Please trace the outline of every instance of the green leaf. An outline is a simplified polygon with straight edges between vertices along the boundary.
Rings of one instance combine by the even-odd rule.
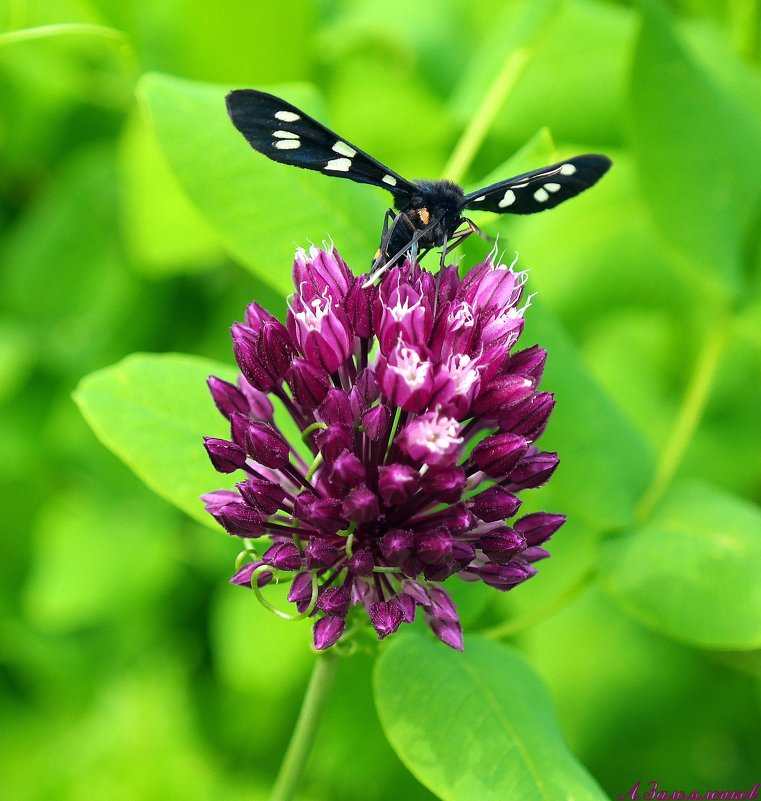
[[[385,193],[276,163],[252,150],[228,119],[224,102],[226,88],[151,73],[143,78],[137,91],[146,108],[158,141],[183,188],[207,220],[217,229],[224,244],[259,278],[284,293],[292,293],[291,268],[295,246],[332,238],[340,252],[358,273],[368,269],[377,245],[384,208],[388,203]],[[315,105],[314,92],[305,87],[280,87],[270,89],[307,109]]]
[[[417,779],[445,801],[503,801],[507,799],[536,799],[540,801],[601,801],[605,796],[588,773],[570,753],[559,730],[547,691],[522,657],[513,648],[468,636],[463,654],[450,650],[428,637],[400,634],[379,657],[374,676],[376,702],[382,726],[395,751]]]
[[[147,486],[191,516],[213,528],[218,527],[203,509],[199,496],[234,482],[235,478],[220,476],[211,466],[202,444],[202,436],[229,436],[228,424],[212,404],[206,384],[209,374],[234,382],[236,373],[228,366],[214,361],[181,354],[133,354],[117,364],[94,373],[83,379],[74,395],[83,415],[101,441],[127,464]],[[278,426],[289,441],[300,442],[300,433],[281,407],[276,406],[275,413]]]
[[[628,613],[646,625],[675,639],[706,648],[743,650],[761,648],[761,510],[756,506],[706,484],[694,482],[675,487],[657,508],[651,521],[605,543],[602,549],[601,572],[604,588]]]
[[[745,98],[728,95],[694,61],[678,38],[661,5],[653,0],[642,0],[643,22],[635,50],[629,95],[630,124],[639,165],[641,187],[656,225],[689,274],[713,289],[718,280],[728,292],[736,291],[742,266],[744,239],[752,226],[761,183],[761,162],[748,156],[761,150],[761,128],[745,104]]]
[[[134,256],[138,266],[147,273],[159,276],[197,270],[213,265],[221,258],[217,234],[192,204],[180,187],[144,118],[133,113],[124,129],[119,145],[119,157],[123,189],[123,202],[120,209],[126,234],[126,244]]]
[[[225,481],[211,466],[202,445],[202,436],[226,436],[225,422],[211,401],[206,384],[209,374],[233,381],[234,374],[228,366],[213,361],[179,354],[133,354],[117,364],[94,373],[83,379],[74,395],[82,413],[100,440],[119,457],[156,493],[203,523],[217,527],[204,511],[199,496],[220,487]]]
[[[561,463],[548,488],[554,501],[559,500],[565,513],[579,516],[596,529],[620,526],[629,523],[636,503],[652,475],[653,465],[652,456],[642,438],[620,410],[590,374],[578,352],[566,333],[545,306],[535,303],[526,314],[527,327],[522,340],[526,345],[537,342],[548,351],[547,365],[542,382],[542,389],[553,392],[557,400],[548,428],[541,441],[541,448],[559,451]]]

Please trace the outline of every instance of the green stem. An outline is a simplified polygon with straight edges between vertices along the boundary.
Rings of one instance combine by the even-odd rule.
[[[533,56],[537,46],[539,36],[547,29],[561,5],[557,0],[536,0],[528,5],[523,15],[515,24],[512,42],[517,43],[515,47],[505,46],[509,53],[501,69],[496,75],[478,108],[472,116],[443,171],[443,175],[456,183],[460,183],[505,101]]]
[[[127,37],[123,32],[107,26],[85,23],[58,23],[38,26],[5,32],[0,35],[0,44],[8,44],[42,38],[64,35],[85,35],[98,36],[110,39],[127,41]]]
[[[481,105],[474,115],[459,140],[448,162],[442,173],[455,183],[460,183],[494,121],[508,94],[513,88],[529,61],[531,53],[527,48],[521,47],[512,52],[486,94]]]
[[[683,458],[685,452],[699,423],[711,392],[729,331],[729,319],[726,315],[709,331],[707,339],[699,356],[694,372],[687,389],[670,438],[662,452],[653,480],[639,501],[636,512],[637,519],[641,522],[648,518],[656,504],[668,488]]]
[[[561,608],[577,597],[581,592],[591,585],[596,573],[593,568],[588,568],[570,588],[544,606],[532,610],[523,616],[506,621],[479,633],[483,636],[492,639],[501,639],[509,637],[535,625],[542,620],[552,615],[557,609]]]
[[[334,653],[320,653],[317,657],[306,691],[298,718],[270,797],[270,801],[289,801],[293,798],[309,754],[339,659]]]

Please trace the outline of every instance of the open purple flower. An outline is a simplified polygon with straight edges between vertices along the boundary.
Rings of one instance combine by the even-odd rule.
[[[439,583],[455,574],[508,591],[536,573],[533,563],[549,554],[541,547],[564,522],[563,515],[536,513],[514,519],[522,503],[515,493],[547,482],[558,464],[557,455],[535,447],[555,403],[551,395],[537,390],[547,354],[537,346],[514,352],[528,303],[521,304],[526,275],[489,258],[460,280],[454,266],[433,275],[411,260],[389,270],[378,286],[366,286],[366,276],[354,277],[336,250],[298,251],[294,266],[295,293],[290,299],[286,326],[253,303],[232,330],[234,352],[241,371],[237,386],[211,376],[209,384],[214,402],[230,423],[230,440],[207,438],[204,444],[217,471],[242,475],[235,489],[205,494],[206,508],[229,533],[246,539],[269,536],[271,547],[238,570],[231,582],[260,589],[282,571],[293,575],[288,599],[300,614],[314,616],[314,647],[324,650],[337,642],[345,631],[347,618],[361,605],[381,640],[414,620],[418,607],[433,633],[449,646],[462,650],[462,631],[453,601]],[[301,442],[289,442],[276,423],[269,395],[277,399],[301,432]]]

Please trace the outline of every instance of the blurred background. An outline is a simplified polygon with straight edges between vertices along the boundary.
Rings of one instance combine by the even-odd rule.
[[[252,298],[282,315],[293,247],[331,236],[358,273],[373,254],[387,197],[379,190],[292,172],[250,151],[225,117],[223,92],[236,87],[269,88],[304,106],[331,127],[406,177],[443,177],[448,164],[469,189],[578,152],[606,152],[616,165],[595,189],[551,212],[524,219],[474,218],[530,271],[529,290],[538,292],[535,329],[526,332],[551,350],[545,388],[558,391],[558,407],[543,444],[562,453],[557,489],[540,490],[535,505],[570,515],[533,584],[469,611],[473,630],[556,606],[511,637],[548,685],[570,747],[611,796],[653,779],[675,789],[748,788],[761,777],[759,539],[744,544],[743,572],[730,573],[679,557],[696,574],[682,601],[714,627],[704,636],[660,625],[656,598],[683,577],[665,568],[633,602],[615,549],[606,558],[618,565],[597,579],[602,540],[645,516],[674,475],[700,480],[695,513],[706,495],[748,513],[742,536],[758,533],[761,472],[761,304],[759,298],[761,150],[761,9],[758,0],[674,0],[667,4],[580,0],[552,3],[510,1],[291,0],[286,5],[182,0],[5,0],[0,12],[0,799],[264,799],[290,732],[311,663],[308,626],[283,624],[227,582],[238,549],[220,529],[206,528],[152,493],[90,430],[70,396],[82,377],[138,351],[191,353],[232,364],[228,328]],[[304,799],[434,798],[404,768],[384,739],[372,705],[370,654],[345,659],[303,786]],[[302,218],[294,180],[336,203]],[[630,558],[647,567],[665,557],[656,528]],[[470,240],[463,263],[482,259],[491,245]],[[615,467],[602,484],[594,476],[601,451]],[[703,582],[719,594],[704,617]],[[731,629],[739,608],[750,616],[741,632]]]

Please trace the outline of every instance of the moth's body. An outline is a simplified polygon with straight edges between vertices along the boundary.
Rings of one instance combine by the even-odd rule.
[[[469,194],[449,180],[407,180],[286,101],[269,94],[255,90],[236,90],[227,95],[227,108],[233,123],[253,148],[274,161],[380,187],[392,193],[397,214],[388,211],[372,277],[405,254],[442,247],[442,257],[471,233],[478,231],[477,227],[462,214],[466,210],[484,210],[498,213],[531,214],[551,208],[591,186],[607,171],[611,163],[607,157],[593,154],[579,156],[499,182]],[[458,231],[464,223],[468,227]]]

